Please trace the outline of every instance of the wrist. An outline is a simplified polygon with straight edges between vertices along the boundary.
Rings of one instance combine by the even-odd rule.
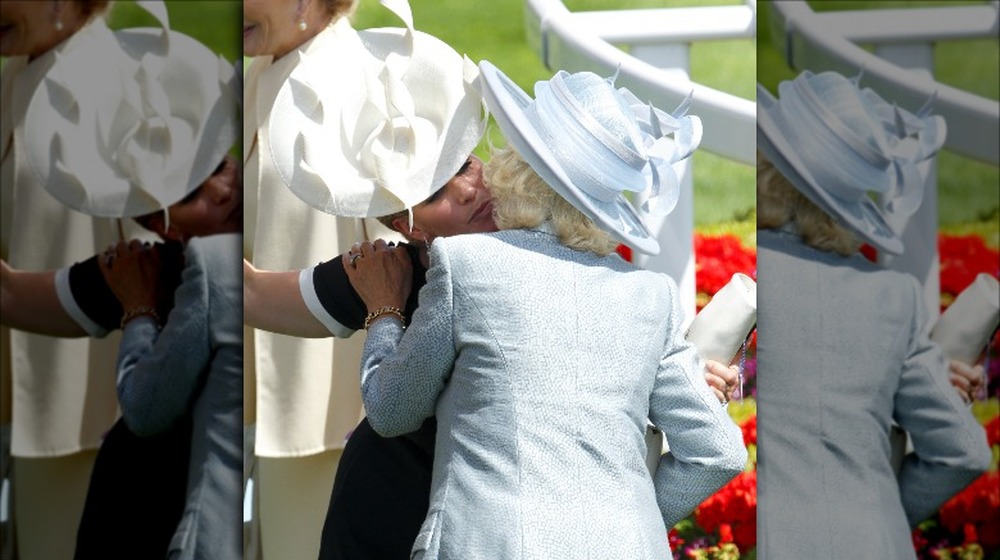
[[[406,328],[406,321],[401,308],[393,306],[382,306],[370,310],[365,319],[363,328],[368,329],[371,324],[375,321],[387,317],[393,317],[401,323],[404,329]]]
[[[121,319],[120,326],[123,330],[129,322],[139,317],[146,316],[151,318],[156,322],[159,327],[162,323],[155,307],[149,306],[141,305],[126,308]]]

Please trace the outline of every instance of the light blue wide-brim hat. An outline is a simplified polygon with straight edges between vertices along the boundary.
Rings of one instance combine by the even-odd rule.
[[[931,157],[943,146],[946,130],[943,118],[929,114],[932,100],[914,114],[889,103],[869,88],[859,89],[857,82],[834,72],[813,73],[806,70],[793,80],[781,82],[778,88],[779,98],[775,99],[766,89],[758,84],[757,147],[796,189],[839,223],[879,250],[892,254],[902,254],[904,247],[899,235],[908,219],[921,205]],[[872,198],[871,193],[878,193],[878,202]]]
[[[138,6],[152,14],[161,26],[110,31],[100,18],[31,64],[44,71],[27,105],[21,137],[28,169],[53,197],[72,209],[95,217],[126,218],[157,212],[183,199],[210,177],[238,137],[241,94],[239,76],[232,64],[192,37],[170,29],[167,10],[161,1],[139,2]]]
[[[508,142],[551,188],[618,240],[642,252],[654,255],[659,253],[659,243],[644,223],[641,213],[626,196],[626,192],[649,195],[641,210],[652,214],[666,215],[675,207],[679,193],[679,184],[675,167],[692,154],[700,142],[702,129],[699,117],[686,115],[690,97],[671,115],[641,102],[625,88],[614,89],[613,81],[589,72],[567,73],[561,70],[549,80],[536,82],[534,100],[491,63],[484,61],[480,65],[484,100]]]

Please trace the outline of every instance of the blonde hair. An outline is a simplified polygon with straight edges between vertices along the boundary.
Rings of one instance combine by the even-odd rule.
[[[806,244],[819,250],[834,252],[844,255],[856,253],[862,244],[854,234],[839,224],[830,216],[798,191],[774,166],[759,150],[757,156],[757,226],[761,229],[775,229],[792,222]]]
[[[516,151],[508,147],[493,154],[484,168],[484,179],[492,195],[495,224],[499,230],[534,228],[549,220],[562,245],[576,250],[592,252],[604,256],[614,251],[617,245],[610,235],[549,187],[522,158]]]

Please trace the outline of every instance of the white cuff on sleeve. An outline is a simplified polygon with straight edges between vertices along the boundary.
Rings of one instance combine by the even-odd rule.
[[[56,271],[55,280],[56,291],[60,304],[67,313],[80,327],[86,331],[89,336],[96,338],[102,338],[107,335],[109,331],[103,328],[92,320],[79,306],[74,297],[70,286],[69,275],[70,267],[65,267]]]
[[[331,333],[334,337],[341,338],[348,338],[356,331],[345,326],[339,322],[328,313],[320,301],[315,289],[313,282],[314,268],[308,268],[300,271],[299,280],[300,293],[307,307],[317,320],[321,322]]]

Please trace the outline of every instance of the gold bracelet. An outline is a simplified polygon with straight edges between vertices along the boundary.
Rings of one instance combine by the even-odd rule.
[[[156,321],[158,328],[160,324],[160,319],[158,314],[154,308],[146,306],[138,306],[140,307],[135,307],[128,310],[122,316],[120,325],[123,330],[126,324],[134,318],[145,315],[153,318]]]
[[[406,323],[402,310],[396,307],[388,306],[384,306],[374,310],[367,315],[364,322],[364,329],[368,329],[371,322],[382,315],[391,314],[397,316],[405,331]]]

